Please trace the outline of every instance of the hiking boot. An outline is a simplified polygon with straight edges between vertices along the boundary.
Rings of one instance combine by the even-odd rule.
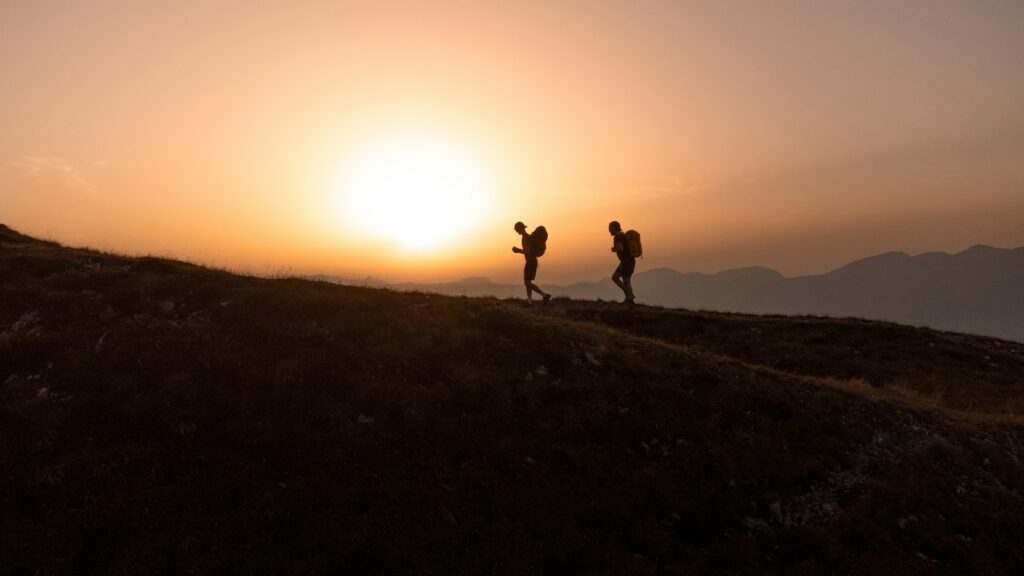
[[[549,294],[544,294],[543,297],[543,301],[545,304],[551,300],[551,295]]]

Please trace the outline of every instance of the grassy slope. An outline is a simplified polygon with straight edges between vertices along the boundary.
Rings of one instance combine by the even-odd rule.
[[[1020,349],[1006,343],[864,322],[717,315],[641,308],[628,315],[608,304],[560,302],[541,312],[510,302],[397,293],[301,281],[245,278],[160,259],[128,259],[34,242],[0,231],[0,574],[165,572],[336,573],[345,569],[374,573],[634,573],[690,571],[757,573],[1010,573],[1024,569],[1024,470],[1019,461],[1024,431],[1007,415],[1021,386]],[[852,378],[916,391],[947,411],[879,400],[873,386],[843,386]]]
[[[998,339],[915,328],[885,322],[814,317],[733,314],[644,307],[629,309],[597,303],[564,301],[544,312],[548,315],[601,324],[635,335],[731,358],[786,373],[832,379],[831,384],[860,383],[876,388],[870,395],[906,400],[915,405],[925,405],[970,418],[984,420],[999,419],[1024,424],[1024,344]]]

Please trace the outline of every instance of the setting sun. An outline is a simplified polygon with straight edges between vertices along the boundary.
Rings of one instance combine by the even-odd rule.
[[[440,137],[404,136],[377,140],[341,165],[336,186],[337,212],[346,225],[377,240],[395,244],[403,250],[412,251],[430,250],[450,242],[476,225],[488,214],[493,204],[493,184],[481,160],[471,150],[457,142]]]

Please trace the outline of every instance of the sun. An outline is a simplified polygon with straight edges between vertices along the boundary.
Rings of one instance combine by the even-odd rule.
[[[483,163],[470,148],[450,139],[424,136],[404,136],[380,139],[368,145],[345,163],[340,180],[342,189],[340,210],[347,224],[377,240],[394,243],[403,250],[420,252],[437,248],[451,242],[480,223],[493,204],[493,187]]]

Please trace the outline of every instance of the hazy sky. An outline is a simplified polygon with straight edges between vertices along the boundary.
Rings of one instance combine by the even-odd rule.
[[[852,259],[890,250],[959,251],[975,243],[1024,246],[1024,1],[598,2],[412,2],[6,1],[0,7],[0,223],[67,243],[136,254],[152,253],[256,272],[326,273],[423,281],[484,275],[503,282],[519,278],[522,260],[511,253],[514,221],[546,225],[551,235],[539,282],[597,279],[615,268],[605,225],[613,218],[642,232],[647,256],[640,269],[661,266],[707,271],[750,265],[772,266],[789,275],[827,271]],[[412,251],[384,237],[378,204],[394,211],[399,234],[439,238],[431,247]],[[358,196],[383,186],[412,187],[437,175],[439,182],[371,206]],[[474,196],[449,211],[433,195],[465,185]],[[394,166],[394,178],[370,172],[377,165]],[[425,166],[393,159],[413,155]],[[416,156],[433,146],[447,152]],[[450,163],[453,173],[433,174]]]

